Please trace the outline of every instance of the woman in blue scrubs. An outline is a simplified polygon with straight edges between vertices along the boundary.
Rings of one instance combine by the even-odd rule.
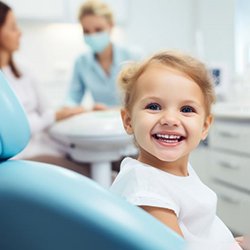
[[[124,62],[138,59],[139,57],[124,48],[118,46],[111,42],[111,31],[114,25],[113,13],[112,12],[108,5],[96,0],[91,0],[84,3],[80,9],[79,16],[79,20],[82,26],[84,35],[84,40],[91,50],[77,58],[74,67],[72,79],[67,98],[67,105],[74,106],[80,104],[87,89],[90,92],[95,102],[93,110],[103,110],[117,106],[120,104],[116,86],[116,79],[121,67]]]

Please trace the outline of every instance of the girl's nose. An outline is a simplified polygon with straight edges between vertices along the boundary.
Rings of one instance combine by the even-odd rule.
[[[162,116],[160,120],[160,124],[165,126],[174,127],[178,127],[180,125],[180,121],[177,115],[178,114],[174,114],[170,112],[165,112]]]

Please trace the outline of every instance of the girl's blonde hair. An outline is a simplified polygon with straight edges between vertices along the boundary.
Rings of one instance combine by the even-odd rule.
[[[215,96],[214,85],[211,77],[207,69],[203,63],[196,59],[188,55],[179,52],[173,51],[163,51],[165,52],[160,52],[139,63],[130,63],[125,66],[120,73],[118,77],[118,82],[121,89],[123,93],[123,97],[124,107],[130,111],[135,98],[135,89],[136,83],[139,77],[145,72],[147,68],[154,64],[160,64],[179,71],[183,73],[196,82],[202,91],[204,96],[205,102],[206,113],[210,114],[211,110],[211,106],[215,101]]]
[[[107,4],[102,2],[98,0],[88,0],[80,7],[79,12],[78,18],[80,22],[82,19],[82,18],[88,15],[94,15],[103,17],[112,25],[114,24],[114,20],[113,13],[111,9]]]

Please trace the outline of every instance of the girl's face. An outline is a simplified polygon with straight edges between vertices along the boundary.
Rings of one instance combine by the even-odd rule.
[[[154,64],[147,68],[145,72],[140,76],[136,83],[135,90],[135,100],[131,112],[124,110],[122,112],[122,117],[125,129],[130,134],[134,134],[135,139],[139,147],[139,159],[140,161],[173,173],[180,175],[186,175],[187,166],[189,153],[199,144],[200,140],[206,138],[212,120],[211,116],[206,116],[204,100],[203,94],[199,86],[191,79],[182,73],[174,69],[158,64]]]
[[[1,27],[0,32],[0,50],[5,51],[6,51],[9,53],[11,53],[17,50],[19,47],[21,32],[17,25],[17,23],[13,12],[11,11],[10,10],[7,14],[5,22],[3,26]]]
[[[81,22],[83,29],[84,34],[89,35],[96,33],[102,32],[106,31],[106,32],[110,33],[112,28],[112,24],[109,23],[105,17],[94,15],[87,15],[82,18]]]

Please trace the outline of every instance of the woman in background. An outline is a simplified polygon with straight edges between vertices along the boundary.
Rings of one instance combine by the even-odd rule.
[[[92,50],[78,57],[75,63],[72,80],[68,94],[66,104],[72,106],[80,104],[84,95],[86,90],[90,91],[95,103],[93,109],[96,110],[104,110],[110,107],[118,106],[120,104],[116,86],[116,79],[123,62],[125,61],[138,59],[139,57],[125,49],[118,46],[111,41],[111,33],[114,23],[113,13],[108,5],[97,0],[91,0],[84,3],[81,7],[79,13],[79,20],[83,30],[85,42],[90,48]]]
[[[45,162],[54,164],[74,170],[83,174],[88,175],[88,169],[67,159],[62,147],[54,141],[48,136],[47,129],[55,122],[83,112],[83,108],[79,106],[70,108],[63,108],[55,112],[55,111],[47,106],[47,102],[42,95],[38,88],[38,85],[35,79],[22,65],[16,64],[13,59],[13,54],[19,47],[21,32],[16,22],[15,16],[11,8],[0,0],[0,68],[6,77],[9,83],[23,106],[28,118],[31,131],[31,140],[24,150],[15,157],[18,159],[26,159]]]

